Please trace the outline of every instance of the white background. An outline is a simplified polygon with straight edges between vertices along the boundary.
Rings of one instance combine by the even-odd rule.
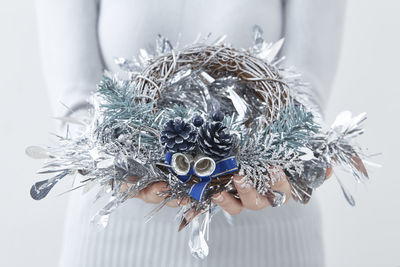
[[[360,142],[368,145],[370,153],[380,152],[384,153],[373,160],[382,164],[383,168],[370,170],[371,182],[367,185],[355,185],[347,175],[339,174],[354,194],[357,204],[354,208],[347,205],[334,178],[329,180],[317,193],[323,209],[325,247],[328,267],[344,266],[348,267],[382,266],[395,267],[400,265],[400,182],[397,170],[399,165],[400,106],[399,99],[400,67],[400,1],[392,0],[378,1],[354,0],[348,2],[341,58],[332,95],[328,106],[327,120],[332,121],[337,113],[347,108],[356,113],[367,111],[369,116],[366,126],[366,133]],[[9,1],[0,2],[0,178],[0,266],[26,266],[55,267],[59,256],[67,197],[53,197],[39,202],[29,199],[29,187],[39,178],[33,174],[40,166],[40,162],[30,159],[24,155],[25,146],[36,144],[48,144],[50,132],[54,130],[55,124],[50,118],[51,112],[40,67],[33,0]]]

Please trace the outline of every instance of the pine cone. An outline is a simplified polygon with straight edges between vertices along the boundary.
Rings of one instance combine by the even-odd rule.
[[[229,134],[227,127],[221,122],[217,121],[218,122],[208,122],[201,127],[199,132],[198,141],[199,147],[202,153],[215,159],[221,159],[227,156],[230,152],[232,147],[233,141],[233,136]]]
[[[173,153],[190,151],[194,149],[196,144],[197,135],[197,131],[195,127],[191,124],[187,123],[180,119],[174,119],[176,120],[171,120],[166,123],[160,135],[160,141],[167,151],[169,151]]]

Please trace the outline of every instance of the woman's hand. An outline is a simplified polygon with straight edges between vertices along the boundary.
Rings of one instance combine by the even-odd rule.
[[[253,210],[257,210],[265,208],[271,205],[265,196],[259,195],[257,200],[257,192],[255,188],[250,185],[246,184],[245,179],[241,176],[234,176],[233,179],[234,183],[240,197],[240,199],[236,199],[231,193],[224,191],[213,196],[213,202],[221,206],[224,210],[233,215],[238,214],[245,208]],[[142,190],[132,198],[138,198],[144,201],[144,202],[156,204],[161,203],[165,197],[161,194],[169,189],[166,182],[157,182]],[[290,199],[290,186],[285,176],[284,177],[275,183],[272,187],[273,190],[283,192],[286,196],[285,203]],[[181,200],[172,200],[166,203],[167,207],[176,207],[186,205],[188,200],[186,198]],[[127,190],[131,186],[126,182],[121,189],[122,192]],[[327,179],[331,176],[333,168],[329,167],[326,174]]]
[[[163,182],[157,182],[153,184],[142,190],[132,198],[138,198],[142,200],[147,203],[157,204],[162,202],[164,200],[165,196],[161,195],[168,190],[168,186],[167,183]],[[176,207],[185,205],[187,203],[187,199],[183,199],[181,200],[173,200],[169,201],[166,205],[170,207]],[[123,192],[127,190],[131,186],[127,183],[126,183],[122,185],[121,190]]]
[[[257,193],[256,189],[252,186],[246,183],[244,176],[234,176],[233,180],[236,188],[238,192],[240,199],[236,199],[231,193],[224,191],[213,196],[213,202],[217,204],[221,207],[226,211],[232,215],[238,214],[245,208],[252,210],[257,210],[265,208],[271,205],[267,198]],[[286,197],[284,205],[290,199],[291,194],[290,186],[285,175],[284,177],[275,183],[272,187],[273,190],[283,192]],[[327,169],[326,175],[327,179],[331,176],[332,172],[332,166]]]

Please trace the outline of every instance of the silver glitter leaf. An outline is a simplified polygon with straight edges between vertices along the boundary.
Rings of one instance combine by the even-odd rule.
[[[156,40],[156,51],[158,55],[161,55],[165,53],[169,52],[173,49],[172,45],[168,39],[163,36],[159,34],[158,33]]]
[[[223,35],[219,37],[214,41],[213,45],[219,45],[223,43],[227,36],[225,35]]]
[[[259,58],[267,62],[271,63],[276,58],[280,51],[284,43],[284,38],[282,38],[275,43],[269,46],[265,45],[264,44],[263,48],[255,55]]]
[[[355,206],[355,201],[353,197],[348,190],[337,176],[336,178],[341,188],[343,194],[348,203],[352,206]]]
[[[106,228],[108,225],[109,220],[110,216],[110,214],[106,214],[102,215],[98,214],[91,220],[91,223],[95,225],[100,228]]]
[[[205,232],[201,231],[198,217],[197,217],[192,220],[191,227],[191,232],[189,242],[189,246],[191,253],[194,257],[202,260],[206,258],[208,256],[209,252],[209,248],[206,241],[204,236]]]
[[[364,175],[365,178],[369,178],[368,173],[363,162],[360,157],[359,157],[357,153],[354,153],[354,156],[353,156],[351,161],[353,166]]]
[[[45,149],[45,148],[37,146],[30,146],[25,149],[25,153],[30,157],[36,159],[46,159],[51,157],[51,156],[50,152]]]
[[[302,147],[297,150],[303,153],[303,155],[299,156],[300,159],[306,161],[314,159],[314,155],[312,150],[306,147]]]
[[[272,207],[278,207],[282,206],[285,202],[286,201],[286,197],[285,193],[278,191],[272,190],[268,190],[266,196]]]
[[[77,125],[86,126],[86,124],[80,120],[76,118],[72,117],[53,117],[54,119],[59,120],[66,123],[76,124]]]
[[[115,58],[114,61],[118,66],[121,69],[128,72],[139,72],[143,69],[142,68],[138,62],[133,60],[128,60],[124,58]]]

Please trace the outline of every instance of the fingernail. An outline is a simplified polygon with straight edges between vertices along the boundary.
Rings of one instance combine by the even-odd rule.
[[[185,206],[187,203],[187,199],[182,199],[178,201],[178,205],[181,206]]]
[[[241,176],[236,176],[234,179],[235,184],[239,186],[241,188],[248,188],[249,186],[249,185],[247,182],[246,184],[247,178],[246,176],[240,177]]]
[[[217,195],[212,197],[215,202],[222,202],[224,199],[222,195],[223,194],[219,194]]]
[[[156,194],[157,196],[162,197],[166,196],[166,192],[164,191],[158,191]]]

